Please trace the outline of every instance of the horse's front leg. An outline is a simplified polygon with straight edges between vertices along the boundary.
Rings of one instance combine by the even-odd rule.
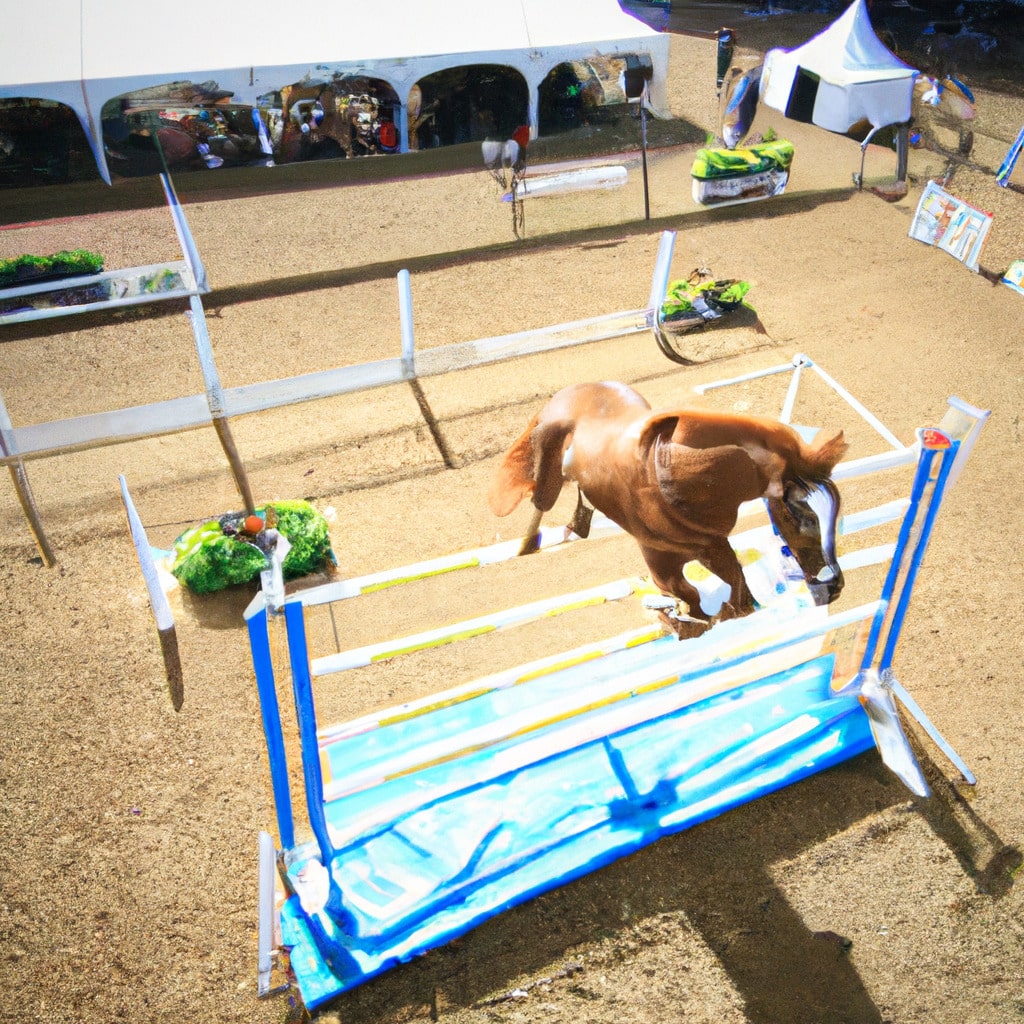
[[[721,608],[716,616],[717,621],[751,614],[755,609],[755,604],[736,554],[727,538],[721,537],[708,544],[699,561],[730,587],[730,599]]]
[[[683,572],[684,558],[679,552],[670,552],[640,545],[640,551],[651,573],[652,582],[661,590],[686,606],[686,612],[667,608],[659,609],[659,618],[664,625],[681,639],[699,636],[710,626],[709,616],[701,608],[699,591],[685,579]]]

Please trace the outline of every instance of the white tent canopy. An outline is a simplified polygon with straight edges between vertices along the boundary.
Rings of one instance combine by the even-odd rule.
[[[845,133],[865,121],[875,130],[884,126],[904,123],[910,119],[914,79],[918,72],[896,57],[879,39],[872,28],[865,0],[854,0],[841,17],[806,43],[791,50],[773,49],[766,54],[761,80],[761,100],[768,106],[796,120],[812,123],[833,132]]]
[[[629,53],[649,56],[654,70],[649,92],[652,109],[664,109],[669,39],[622,11],[615,0],[524,0],[506,5],[478,0],[392,0],[380,8],[343,0],[310,8],[289,8],[271,0],[254,0],[210,16],[142,5],[135,0],[49,0],[44,11],[29,4],[9,4],[0,38],[0,98],[28,97],[57,101],[70,107],[78,116],[104,176],[109,181],[100,131],[100,114],[107,99],[173,81],[211,82],[233,94],[233,102],[255,105],[258,97],[288,84],[329,79],[333,75],[365,75],[386,81],[404,103],[413,85],[423,77],[447,68],[475,64],[501,64],[519,70],[529,87],[531,130],[536,133],[538,87],[552,68],[567,61]],[[405,118],[401,119],[402,149],[407,148]]]

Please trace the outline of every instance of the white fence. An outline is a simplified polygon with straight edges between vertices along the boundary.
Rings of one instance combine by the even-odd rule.
[[[52,565],[56,560],[44,532],[25,469],[25,461],[210,426],[216,429],[243,502],[250,510],[254,504],[244,464],[233,442],[229,422],[232,417],[403,382],[415,385],[418,379],[516,357],[653,330],[667,286],[676,233],[667,231],[661,235],[646,306],[534,330],[416,351],[413,336],[410,280],[408,270],[398,272],[401,354],[394,358],[224,389],[216,366],[200,294],[208,291],[205,272],[188,226],[168,178],[163,183],[185,258],[183,263],[165,265],[180,270],[183,288],[146,298],[135,297],[77,306],[38,315],[54,316],[160,299],[188,297],[191,306],[189,316],[206,393],[78,417],[14,426],[0,393],[0,463],[9,467],[22,507],[45,564]],[[136,268],[120,273],[124,276],[152,269]],[[66,282],[68,287],[81,285],[81,278]],[[40,316],[14,316],[18,322]]]

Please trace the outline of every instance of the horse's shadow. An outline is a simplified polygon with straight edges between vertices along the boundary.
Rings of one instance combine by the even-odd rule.
[[[882,1024],[883,1018],[849,956],[850,939],[829,931],[812,931],[773,878],[775,868],[875,814],[921,813],[981,892],[997,899],[1008,892],[1022,852],[1004,845],[941,774],[924,759],[935,793],[929,801],[913,801],[876,755],[869,753],[652,845],[601,870],[538,897],[491,920],[464,937],[342,995],[327,1008],[353,1024],[424,1014],[442,1020],[445,1012],[491,1004],[496,993],[508,992],[561,958],[573,959],[576,948],[622,932],[629,924],[670,914],[694,930],[720,964],[743,1003],[749,1024],[809,1024],[823,1019]],[[553,984],[580,985],[555,979]]]

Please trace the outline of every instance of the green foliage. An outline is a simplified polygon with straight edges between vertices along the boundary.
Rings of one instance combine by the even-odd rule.
[[[266,542],[266,534],[248,534],[243,528],[246,513],[231,513],[191,528],[175,541],[171,573],[194,593],[209,593],[256,579],[270,561],[259,545]],[[254,511],[265,523],[269,520],[291,546],[282,566],[285,578],[293,578],[318,571],[328,559],[333,562],[327,520],[306,501],[280,501],[259,507]]]
[[[63,251],[47,256],[24,254],[10,259],[0,260],[0,286],[9,286],[25,281],[30,281],[32,277],[50,274],[82,275],[97,273],[103,269],[103,256],[83,249]]]
[[[68,251],[61,251],[50,257],[53,271],[80,274],[99,273],[103,268],[103,256],[84,249],[76,249]]]
[[[141,282],[143,290],[147,293],[155,293],[172,290],[181,284],[178,273],[168,268],[164,269],[146,278]]]
[[[719,313],[729,311],[742,304],[750,286],[748,282],[737,280],[716,280],[710,279],[705,281],[675,280],[670,283],[662,309],[663,318],[668,319],[694,314],[696,301],[699,297],[706,304]]]
[[[741,303],[749,290],[749,283],[744,281],[734,281],[716,295],[717,302],[725,306],[734,306]]]
[[[283,564],[285,577],[292,578],[308,574],[322,569],[325,559],[332,559],[327,520],[306,501],[279,501],[272,504],[277,517],[277,528],[288,540],[292,546]]]
[[[183,584],[196,593],[210,593],[234,585],[248,582],[257,577],[267,564],[266,555],[255,545],[220,532],[219,524],[206,524],[198,528],[204,535],[200,544],[195,547],[192,531],[187,532],[175,543],[175,552],[184,541],[188,548],[177,556],[172,566],[172,574]],[[205,526],[218,525],[216,534],[205,530]]]

